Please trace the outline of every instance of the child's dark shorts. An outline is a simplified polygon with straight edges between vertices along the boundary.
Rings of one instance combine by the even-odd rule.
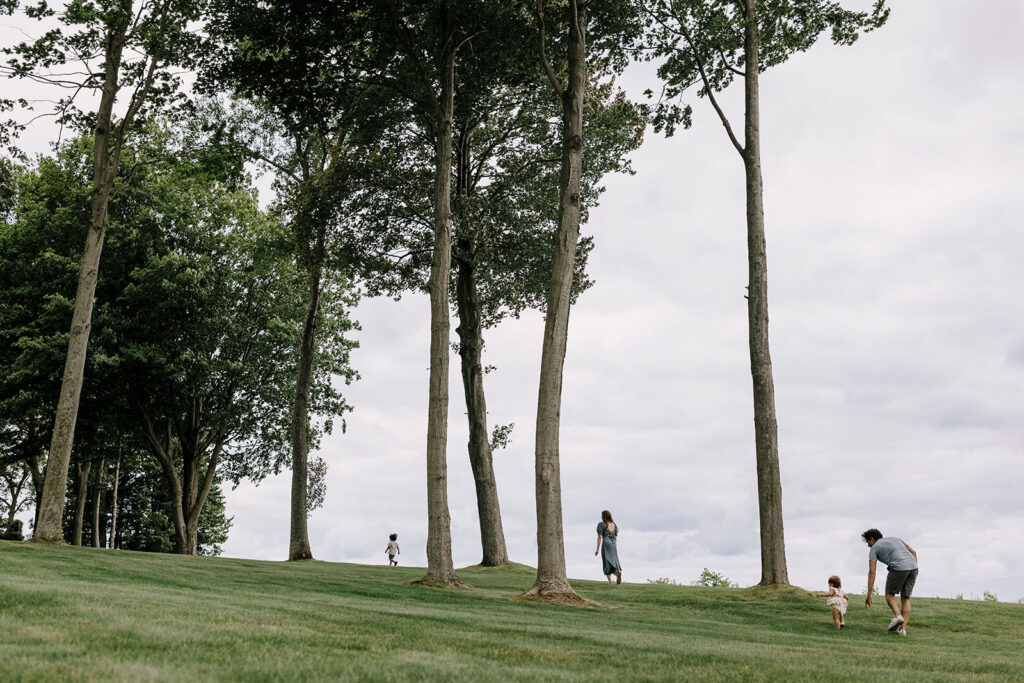
[[[890,570],[887,576],[885,589],[887,593],[894,594],[899,594],[904,598],[910,598],[914,588],[918,574],[918,568],[911,570]]]
[[[393,561],[395,557],[395,555],[393,554],[389,554],[389,560]]]

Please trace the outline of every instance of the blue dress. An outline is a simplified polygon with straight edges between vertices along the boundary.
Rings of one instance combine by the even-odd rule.
[[[616,523],[614,530],[609,530],[602,521],[597,526],[597,533],[602,536],[601,553],[603,568],[603,574],[608,575],[622,571],[617,552],[616,539],[619,528]]]

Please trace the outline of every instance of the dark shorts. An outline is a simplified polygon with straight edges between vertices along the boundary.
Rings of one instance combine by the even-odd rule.
[[[395,555],[393,554],[389,554],[389,560],[393,561],[395,557]]]
[[[918,568],[911,570],[890,570],[887,576],[885,588],[886,593],[894,594],[900,594],[901,597],[909,599],[911,597],[918,573]]]

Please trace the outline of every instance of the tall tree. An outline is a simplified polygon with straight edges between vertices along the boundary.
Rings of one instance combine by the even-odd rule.
[[[563,597],[570,600],[578,598],[568,582],[566,574],[562,522],[559,446],[559,426],[563,366],[566,349],[571,287],[581,214],[581,186],[583,143],[583,112],[586,83],[586,47],[587,5],[577,0],[570,0],[567,6],[567,82],[562,81],[549,61],[544,48],[546,39],[544,1],[538,0],[537,16],[540,27],[541,55],[551,85],[562,101],[562,167],[559,188],[559,217],[551,279],[546,308],[535,437],[535,460],[538,561],[536,581],[530,592],[545,597]]]
[[[169,184],[170,201],[161,208],[171,232],[163,237],[168,242],[132,273],[132,283],[121,297],[125,312],[134,312],[119,331],[134,376],[132,396],[151,452],[160,464],[170,490],[177,553],[196,554],[198,525],[204,504],[222,470],[234,481],[244,478],[258,480],[279,465],[287,448],[288,382],[294,369],[294,344],[301,308],[294,271],[267,241],[281,239],[272,223],[260,215],[253,198],[244,192],[208,194],[209,188],[191,188],[188,182]]]
[[[58,20],[62,28],[48,31],[41,38],[3,50],[10,57],[0,71],[9,77],[26,78],[56,88],[66,88],[70,94],[58,99],[54,112],[60,124],[93,131],[94,142],[91,207],[72,316],[64,370],[34,541],[61,542],[61,525],[69,463],[79,405],[101,253],[107,226],[109,202],[118,174],[125,143],[134,127],[158,104],[173,96],[177,80],[171,68],[186,61],[196,41],[189,26],[198,16],[199,3],[192,0],[164,0],[160,2],[125,0],[74,0],[58,12],[49,8],[45,0],[25,10],[30,18]],[[99,94],[98,107],[90,113],[79,110],[75,101],[82,92]],[[114,111],[117,104],[123,105],[123,114],[118,121]]]
[[[655,0],[647,6],[653,25],[650,38],[654,56],[664,58],[658,73],[667,85],[654,123],[671,134],[678,125],[690,125],[690,108],[678,102],[684,91],[696,84],[698,95],[709,99],[744,167],[749,278],[747,288],[749,354],[753,388],[756,464],[760,525],[762,585],[788,584],[784,537],[776,411],[768,329],[767,264],[761,160],[759,77],[762,72],[811,47],[822,33],[828,30],[835,45],[850,45],[860,34],[882,26],[890,14],[884,0],[877,0],[870,12],[848,11],[832,0],[738,0],[731,2],[696,0]],[[728,86],[737,75],[744,80],[743,140],[742,144],[715,94]]]
[[[550,599],[577,602],[581,600],[570,586],[566,575],[562,518],[559,443],[561,396],[575,258],[584,199],[582,188],[583,162],[585,147],[584,116],[589,64],[606,72],[615,73],[624,68],[626,51],[635,43],[637,28],[637,6],[628,0],[596,4],[571,0],[565,4],[565,15],[553,19],[546,13],[546,0],[536,0],[533,6],[538,32],[538,56],[549,81],[561,104],[561,167],[558,197],[559,212],[551,277],[546,301],[535,439],[535,460],[538,560],[537,578],[529,593]],[[588,31],[592,25],[595,29],[588,47]]]
[[[0,295],[5,303],[0,309],[0,420],[16,442],[10,454],[29,467],[38,504],[43,482],[42,469],[53,423],[54,404],[60,392],[61,374],[67,343],[67,322],[71,315],[84,238],[88,229],[92,141],[88,136],[62,143],[50,157],[44,157],[21,176],[12,221],[0,227],[0,260]],[[111,237],[107,273],[97,281],[98,303],[93,312],[93,331],[80,402],[79,437],[74,450],[76,469],[83,470],[77,481],[85,486],[89,470],[107,446],[98,435],[117,431],[119,422],[123,427],[123,400],[111,374],[116,365],[118,345],[105,326],[110,307],[124,283],[126,252],[121,234]],[[73,529],[67,540],[76,538]]]
[[[228,126],[237,129],[239,119],[251,118],[253,125],[237,132],[250,159],[274,175],[274,211],[286,219],[292,238],[296,262],[306,281],[307,300],[305,321],[300,343],[291,420],[292,472],[289,559],[312,559],[307,527],[310,475],[308,456],[317,439],[308,418],[313,375],[337,373],[349,381],[355,374],[344,368],[322,366],[327,357],[319,350],[344,339],[341,331],[324,325],[321,304],[323,290],[360,276],[386,233],[361,221],[360,187],[377,153],[374,132],[391,102],[385,91],[373,90],[364,83],[367,76],[367,3],[349,0],[325,6],[284,0],[279,2],[216,2],[213,25],[220,39],[200,78],[203,88],[212,91],[228,89],[251,102],[248,107],[236,106],[235,111],[246,110],[248,116],[229,115]]]

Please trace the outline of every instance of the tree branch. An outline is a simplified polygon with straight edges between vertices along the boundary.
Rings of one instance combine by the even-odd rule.
[[[535,13],[538,22],[540,58],[548,78],[559,97],[564,97],[564,90],[546,55],[546,48],[545,27],[543,15],[543,4],[544,0],[536,0],[535,9]]]

